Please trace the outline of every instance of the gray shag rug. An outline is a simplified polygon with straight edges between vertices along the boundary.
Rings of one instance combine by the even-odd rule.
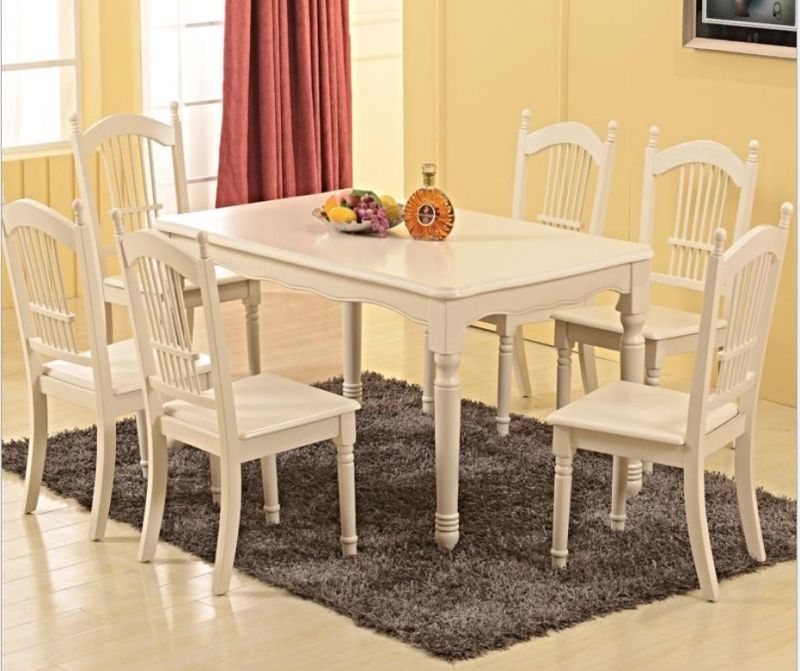
[[[609,458],[579,451],[575,462],[568,570],[555,572],[550,567],[553,465],[550,428],[534,419],[514,415],[508,439],[496,435],[493,407],[465,400],[462,412],[460,489],[461,541],[452,554],[439,553],[432,542],[435,499],[433,420],[420,412],[420,387],[372,373],[364,374],[364,406],[358,416],[356,472],[359,555],[351,561],[340,557],[335,449],[327,442],[279,455],[281,525],[266,526],[262,512],[262,489],[258,461],[244,466],[243,510],[236,561],[239,570],[347,616],[357,624],[394,637],[447,660],[467,659],[600,616],[698,588],[684,518],[681,471],[659,466],[630,505],[627,529],[620,534],[608,527],[611,467]],[[170,454],[168,497],[161,538],[209,562],[213,562],[219,514],[210,498],[208,460],[204,453],[186,447]],[[718,474],[706,477],[709,523],[717,571],[722,579],[753,571],[761,566],[748,557],[741,529],[733,480]],[[95,429],[67,431],[50,437],[44,477],[47,487],[88,507],[91,503],[95,457]],[[141,474],[134,422],[121,421],[111,518],[141,528],[146,486]],[[758,497],[768,564],[795,559],[795,502],[759,490]],[[19,440],[2,443],[3,468],[23,476],[28,443]],[[318,386],[338,393],[342,379],[333,379]]]

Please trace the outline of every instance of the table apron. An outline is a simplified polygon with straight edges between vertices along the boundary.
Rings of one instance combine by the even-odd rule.
[[[628,295],[635,285],[634,275],[641,265],[649,266],[649,261],[623,263],[619,265],[538,283],[449,299],[434,298],[366,279],[358,279],[299,265],[294,263],[247,253],[211,243],[211,255],[216,263],[248,278],[272,282],[291,289],[311,292],[337,301],[375,304],[400,313],[412,321],[428,326],[429,347],[432,351],[442,353],[459,353],[463,351],[464,334],[466,327],[483,317],[491,315],[508,315],[510,320],[537,311],[546,311],[585,300],[598,293],[609,290]],[[194,240],[173,235],[172,240],[180,246],[195,246]]]

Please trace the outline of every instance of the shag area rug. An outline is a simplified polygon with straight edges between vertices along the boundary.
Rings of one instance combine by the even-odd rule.
[[[258,461],[244,467],[243,512],[235,564],[239,570],[346,615],[360,625],[394,637],[448,660],[467,659],[600,616],[698,588],[684,518],[681,472],[662,466],[647,478],[641,494],[630,503],[627,529],[619,534],[608,527],[611,484],[610,459],[580,451],[575,461],[568,570],[555,572],[550,567],[553,465],[550,428],[535,420],[514,415],[508,439],[496,435],[493,407],[465,400],[462,411],[460,488],[461,542],[450,555],[436,551],[433,541],[435,498],[433,420],[420,412],[420,387],[372,373],[364,374],[364,406],[358,416],[358,442],[355,450],[359,555],[351,561],[340,557],[335,449],[329,442],[288,452],[279,457],[281,525],[266,526],[262,512],[262,489]],[[212,563],[219,515],[210,498],[208,456],[187,447],[171,453],[167,504],[161,538]],[[748,557],[740,525],[733,480],[716,473],[706,477],[709,521],[717,570],[721,579],[753,571],[760,566]],[[67,431],[51,437],[43,481],[50,489],[90,507],[95,459],[95,429]],[[112,518],[141,528],[146,486],[141,474],[133,420],[120,422],[117,467],[111,511]],[[795,558],[795,503],[760,490],[758,496],[768,564]],[[27,442],[18,440],[2,444],[3,468],[23,475]],[[319,386],[338,393],[342,379],[333,379]]]

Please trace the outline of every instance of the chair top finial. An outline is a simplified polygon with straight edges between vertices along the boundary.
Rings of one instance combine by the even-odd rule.
[[[531,116],[531,110],[528,108],[524,108],[522,112],[521,119],[521,123],[520,130],[528,130]]]
[[[721,256],[724,250],[726,239],[727,241],[727,234],[724,228],[719,228],[715,230],[713,238],[714,242],[714,246],[713,253],[714,256]]]
[[[74,215],[74,221],[76,225],[81,226],[85,225],[84,210],[83,202],[77,198],[72,201],[72,207]]]
[[[793,205],[789,202],[784,202],[781,207],[781,215],[779,223],[779,228],[786,230],[789,228],[792,215],[793,215],[794,209]]]
[[[752,162],[756,162],[758,160],[758,156],[760,145],[759,141],[755,139],[751,139],[748,146],[748,161]]]
[[[609,121],[607,128],[608,131],[607,136],[607,141],[611,142],[615,142],[618,128],[617,121],[613,119]]]
[[[72,134],[79,134],[78,116],[77,112],[73,112],[69,117],[70,127]]]
[[[210,256],[208,246],[208,236],[205,231],[201,231],[198,235],[197,238],[200,254],[200,259],[208,259]]]
[[[124,235],[124,224],[121,210],[117,208],[111,209],[111,215],[115,230],[117,236],[120,237]]]
[[[660,132],[659,128],[654,125],[649,128],[649,136],[648,147],[654,148],[657,147],[659,138]]]

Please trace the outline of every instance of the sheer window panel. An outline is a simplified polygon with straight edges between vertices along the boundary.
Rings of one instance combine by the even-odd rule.
[[[181,35],[182,101],[187,102],[222,99],[223,51],[224,27],[220,25],[185,28]]]
[[[198,105],[187,105],[182,111],[182,117],[187,175],[189,179],[212,176],[217,174],[218,169],[219,147],[222,119],[222,103],[217,103]]]
[[[217,181],[215,180],[194,183],[190,183],[188,187],[189,203],[191,211],[206,210],[215,208],[215,204]]]
[[[224,21],[225,0],[181,0],[181,21],[186,24],[216,21],[220,22]]]
[[[35,62],[71,59],[75,57],[75,14],[72,0],[2,0],[2,60],[4,65]]]
[[[150,32],[147,41],[147,86],[145,98],[148,106],[151,111],[155,108],[168,106],[169,102],[175,100],[179,97],[180,85],[180,58],[178,30],[174,28],[159,28]]]
[[[178,24],[178,0],[142,0],[142,7],[146,25],[145,27],[151,30],[165,27],[176,28]]]
[[[2,142],[4,147],[11,147],[52,143],[68,140],[69,134],[68,116],[76,109],[76,75],[74,66],[57,67],[4,71],[2,75]]]

